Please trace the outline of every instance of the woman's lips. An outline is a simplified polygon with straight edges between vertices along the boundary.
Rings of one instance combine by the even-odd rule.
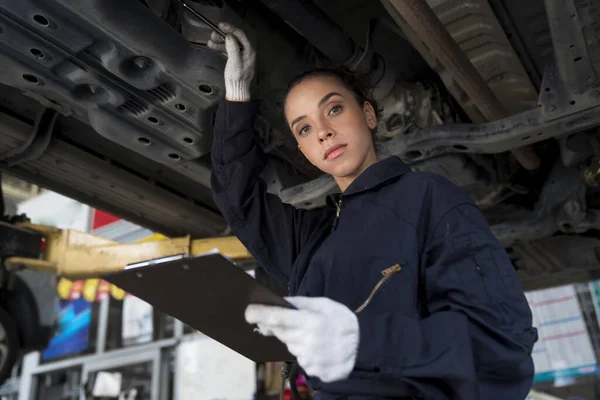
[[[336,145],[326,150],[325,155],[325,159],[327,160],[331,160],[336,158],[343,154],[346,148],[346,145]]]

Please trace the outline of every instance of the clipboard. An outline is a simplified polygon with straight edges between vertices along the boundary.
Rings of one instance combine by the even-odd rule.
[[[104,275],[102,278],[152,305],[162,312],[168,314],[255,362],[295,361],[295,357],[288,352],[286,345],[274,337],[265,337],[254,331],[254,327],[246,322],[244,314],[248,304],[263,304],[294,308],[291,304],[259,283],[240,268],[217,252],[191,258],[169,257],[163,262],[145,262],[130,266],[124,270]]]

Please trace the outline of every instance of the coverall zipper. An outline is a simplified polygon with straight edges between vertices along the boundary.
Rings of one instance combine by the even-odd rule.
[[[331,232],[333,232],[337,227],[341,212],[342,200],[340,197],[336,205],[336,215],[332,225]],[[297,293],[300,292],[304,278],[304,276],[300,282],[300,285],[298,286]],[[292,295],[291,294],[291,283],[292,282],[288,281],[288,294]]]
[[[386,269],[381,272],[383,276],[375,286],[368,297],[363,303],[362,305],[355,310],[355,313],[359,313],[365,309],[369,304],[372,300],[376,293],[385,282],[395,273],[400,272],[402,268],[399,264],[396,264]]]
[[[337,210],[336,212],[336,216],[332,225],[332,229],[331,232],[335,231],[335,230],[337,227],[339,220],[341,212],[342,201],[341,197],[336,205]]]

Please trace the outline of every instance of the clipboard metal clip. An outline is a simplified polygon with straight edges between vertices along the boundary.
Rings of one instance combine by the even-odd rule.
[[[181,254],[166,256],[138,262],[128,264],[125,268],[126,270],[131,269],[140,268],[167,262],[174,261],[186,258],[190,258],[190,255],[183,253]],[[219,248],[214,248],[202,253],[193,255],[192,258],[200,257],[209,255],[214,254],[219,254]],[[224,255],[221,255],[226,259],[235,264],[231,258]]]
[[[150,266],[150,265],[154,265],[166,262],[178,260],[189,257],[185,254],[177,254],[179,255],[174,255],[162,257],[144,261],[128,264],[125,268],[126,270]]]

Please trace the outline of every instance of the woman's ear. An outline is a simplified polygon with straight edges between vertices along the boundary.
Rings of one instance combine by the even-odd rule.
[[[376,128],[377,126],[377,118],[375,110],[373,106],[369,101],[365,101],[363,105],[363,112],[364,112],[368,127],[372,130]]]

